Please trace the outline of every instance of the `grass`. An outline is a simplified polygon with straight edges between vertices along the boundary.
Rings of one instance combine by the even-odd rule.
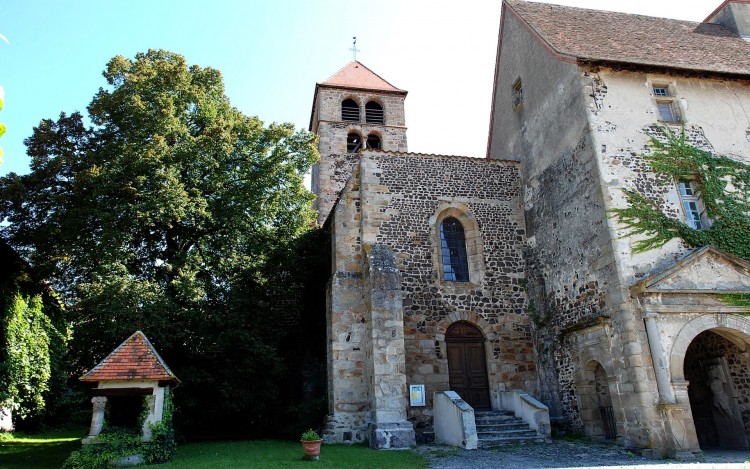
[[[28,468],[60,468],[71,452],[80,447],[80,441],[87,431],[80,430],[62,430],[30,435],[20,433],[10,434],[4,434],[0,441],[0,467],[5,469]]]
[[[418,469],[427,467],[427,460],[411,451],[375,451],[361,445],[323,445],[319,461],[303,461],[300,442],[269,440],[244,441],[191,443],[178,446],[176,455],[173,461],[153,467],[158,469],[187,468],[195,469],[208,468],[300,468],[308,469],[337,468],[350,469],[384,467],[391,469]],[[37,435],[14,434],[0,438],[0,469],[30,469],[59,468],[71,452],[80,447],[80,439],[86,432],[82,430],[49,432]]]
[[[427,467],[427,461],[411,451],[376,451],[361,445],[322,445],[319,461],[303,461],[300,442],[272,440],[196,443],[179,446],[174,460],[169,463],[158,466],[159,469],[186,468],[196,469],[209,468],[303,468],[307,469],[324,468],[338,468],[357,469],[386,467],[392,469],[423,468]]]

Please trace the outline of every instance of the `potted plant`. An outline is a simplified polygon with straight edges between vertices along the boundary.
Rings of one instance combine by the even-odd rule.
[[[319,457],[322,440],[318,434],[314,430],[310,429],[301,434],[301,442],[303,446],[304,456],[305,459],[318,460]]]

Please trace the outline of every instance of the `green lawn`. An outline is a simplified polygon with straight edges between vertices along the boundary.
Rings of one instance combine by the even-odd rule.
[[[0,468],[6,469],[27,468],[59,468],[73,450],[78,449],[81,445],[80,440],[86,434],[86,430],[66,430],[49,432],[37,435],[27,435],[20,433],[12,435],[0,435]]]
[[[303,461],[301,445],[297,442],[270,440],[242,441],[194,443],[178,446],[176,457],[170,463],[154,466],[159,469],[176,468],[304,468],[308,469],[321,468],[376,468],[387,467],[388,469],[425,468],[428,464],[422,457],[410,451],[374,451],[364,446],[332,445],[322,445],[320,461]],[[83,430],[75,431],[58,431],[35,435],[16,434],[10,439],[0,436],[0,468],[6,469],[59,468],[70,452],[80,447],[80,439],[87,433]]]
[[[409,468],[425,468],[428,464],[422,457],[410,451],[376,451],[362,445],[322,445],[319,461],[302,461],[302,448],[299,442],[271,440],[260,441],[251,441],[196,443],[179,446],[176,456],[172,462],[157,467],[161,468],[192,468],[196,469],[209,468],[343,468],[351,469],[372,468],[404,469]]]

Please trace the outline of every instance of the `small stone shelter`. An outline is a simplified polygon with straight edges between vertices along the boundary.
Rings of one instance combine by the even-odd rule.
[[[177,385],[181,382],[168,367],[143,332],[139,330],[134,333],[98,364],[79,379],[84,382],[98,383],[92,390],[93,413],[89,435],[82,441],[85,444],[94,442],[102,430],[106,416],[111,417],[108,423],[115,425],[134,426],[143,411],[144,399],[147,400],[148,414],[142,423],[141,428],[144,442],[151,439],[151,425],[160,422],[163,417],[165,402],[168,398],[171,386]]]

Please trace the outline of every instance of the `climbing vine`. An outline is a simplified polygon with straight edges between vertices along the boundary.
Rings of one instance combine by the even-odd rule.
[[[678,134],[667,128],[661,128],[659,134],[652,136],[649,143],[650,154],[642,155],[654,172],[670,176],[675,180],[691,180],[695,182],[704,205],[706,218],[711,222],[708,228],[697,230],[665,214],[661,209],[659,201],[635,190],[624,189],[629,206],[610,210],[618,220],[629,228],[627,236],[642,234],[647,237],[634,242],[634,252],[643,252],[662,246],[673,238],[681,238],[688,246],[697,247],[710,244],[750,261],[750,171],[749,166],[725,156],[715,155],[695,147],[686,142],[684,127]]]
[[[15,278],[1,283],[0,288],[0,406],[12,412],[16,418],[23,419],[31,415],[38,415],[45,407],[45,399],[53,381],[59,378],[59,362],[62,357],[67,339],[67,329],[54,321],[51,312],[54,300],[45,298],[43,293],[36,292],[26,285],[31,283],[23,272]]]
[[[148,424],[151,431],[151,437],[149,441],[143,441],[141,429],[148,418],[151,400],[156,398],[152,395],[144,398],[143,409],[139,419],[138,430],[119,428],[107,428],[97,438],[97,443],[84,445],[70,455],[63,465],[63,469],[102,469],[117,466],[122,459],[129,457],[139,457],[145,464],[157,464],[169,461],[174,456],[176,447],[172,422],[174,407],[171,392],[167,391],[164,397],[164,407],[161,421]]]

